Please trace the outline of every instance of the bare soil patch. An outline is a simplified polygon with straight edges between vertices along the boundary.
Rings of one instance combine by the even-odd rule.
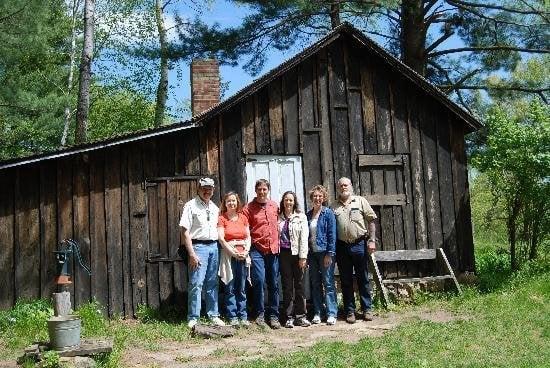
[[[122,364],[127,367],[164,367],[173,368],[202,367],[218,367],[233,363],[261,358],[268,359],[312,346],[320,341],[340,341],[348,343],[354,343],[365,337],[380,337],[385,331],[393,329],[408,320],[419,319],[440,323],[444,323],[463,318],[462,316],[456,316],[446,311],[416,311],[401,313],[388,313],[381,316],[376,316],[373,321],[367,322],[359,320],[354,324],[348,324],[342,320],[332,327],[325,324],[315,325],[306,328],[298,327],[291,329],[269,330],[263,330],[253,325],[246,329],[240,329],[236,335],[230,338],[209,340],[195,339],[185,342],[163,341],[155,351],[145,350],[141,347],[127,347],[124,352]]]

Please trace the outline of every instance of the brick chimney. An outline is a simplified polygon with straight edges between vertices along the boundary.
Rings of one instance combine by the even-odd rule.
[[[201,113],[220,102],[220,86],[219,65],[216,59],[205,59],[201,60],[192,60],[190,69],[191,77],[191,103],[192,115],[195,116]]]

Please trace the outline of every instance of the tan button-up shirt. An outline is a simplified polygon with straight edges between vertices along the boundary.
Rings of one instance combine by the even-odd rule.
[[[332,206],[336,216],[337,234],[337,239],[351,244],[368,233],[368,223],[376,219],[377,217],[374,211],[366,199],[360,196],[353,195],[349,197],[349,201],[346,205],[338,200]]]
[[[210,200],[208,204],[204,203],[198,196],[185,204],[180,221],[179,225],[188,230],[191,238],[193,240],[213,241],[218,239],[217,225],[219,212],[218,207]]]

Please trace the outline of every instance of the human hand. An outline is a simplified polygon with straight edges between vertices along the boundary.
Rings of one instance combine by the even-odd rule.
[[[323,262],[324,267],[327,268],[332,264],[332,256],[330,254],[326,254],[324,257]]]
[[[300,269],[304,269],[306,267],[307,263],[307,259],[303,258],[300,258],[298,264],[298,265]]]
[[[367,243],[367,252],[370,254],[374,253],[376,249],[376,244],[374,240],[370,239],[369,239]]]
[[[189,254],[189,261],[188,261],[190,270],[194,270],[201,266],[201,263],[199,257],[193,252],[192,254]]]

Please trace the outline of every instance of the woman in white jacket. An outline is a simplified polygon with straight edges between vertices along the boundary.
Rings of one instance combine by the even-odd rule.
[[[306,327],[311,325],[306,316],[306,304],[303,281],[307,263],[309,230],[307,218],[299,209],[296,195],[293,191],[288,191],[283,194],[279,208],[279,231],[280,253],[279,264],[282,282],[283,300],[283,310],[286,317],[285,327],[290,328],[294,326],[299,326]]]

